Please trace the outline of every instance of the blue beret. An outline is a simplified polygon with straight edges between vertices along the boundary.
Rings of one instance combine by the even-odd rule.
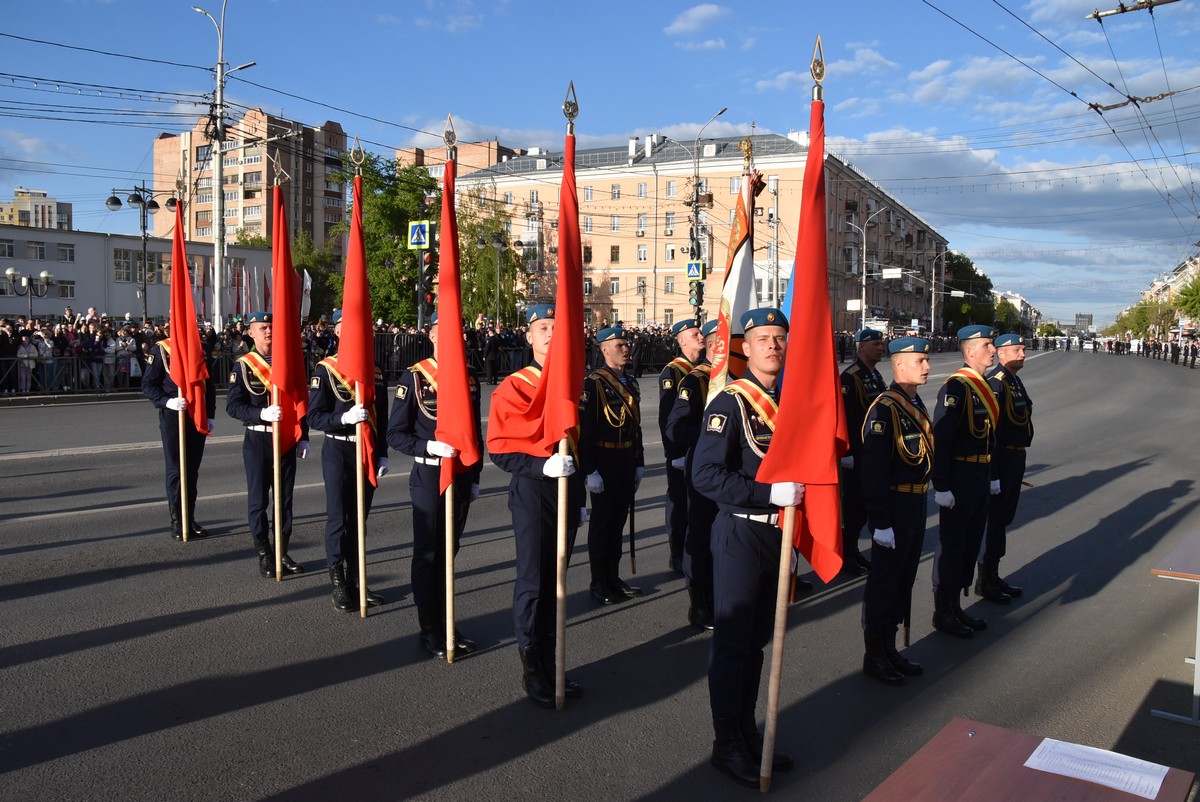
[[[1026,345],[1023,336],[1018,333],[1008,333],[999,336],[994,343],[997,348],[1005,346]]]
[[[527,323],[530,324],[542,319],[554,319],[555,307],[549,304],[543,304],[531,307],[526,310],[526,315]]]
[[[895,339],[888,343],[888,348],[889,354],[908,353],[931,353],[931,342],[925,338],[909,336]]]
[[[250,312],[245,319],[245,323],[272,323],[272,316],[270,312],[260,311]]]
[[[627,335],[624,329],[619,326],[604,328],[598,332],[596,336],[596,343],[601,343],[613,340],[626,339]]]
[[[780,309],[767,307],[751,310],[742,315],[741,324],[744,331],[749,332],[752,328],[765,325],[782,326],[786,332],[789,328],[788,320]]]
[[[332,324],[336,325],[341,322],[342,316],[342,310],[338,309],[333,311],[332,318]]]
[[[438,319],[438,312],[434,310],[431,314],[429,321],[429,326],[437,325]]]
[[[879,340],[883,340],[883,333],[873,329],[865,328],[855,333],[854,339],[855,343],[860,343]]]
[[[985,325],[973,325],[962,328],[957,332],[957,336],[960,341],[975,339],[994,339],[996,335],[995,331],[991,326]]]
[[[699,328],[700,325],[697,319],[693,318],[689,318],[680,321],[674,324],[671,329],[672,335],[677,335],[688,329],[695,328]]]
[[[701,333],[705,338],[716,333],[719,325],[719,320],[714,318],[704,323],[701,329]]]

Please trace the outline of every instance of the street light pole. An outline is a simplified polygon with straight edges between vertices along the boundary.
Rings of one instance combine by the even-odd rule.
[[[866,329],[867,311],[867,269],[866,254],[867,244],[865,232],[871,221],[888,208],[884,206],[868,216],[862,228],[847,219],[846,224],[860,233],[862,241],[862,248],[860,256],[861,274],[861,306],[860,310],[861,320],[860,329]]]
[[[119,211],[123,205],[117,196],[118,192],[128,193],[127,199],[130,205],[138,209],[140,213],[141,239],[141,282],[140,295],[142,303],[142,323],[144,328],[148,321],[148,297],[147,278],[149,270],[148,257],[148,236],[149,216],[157,213],[160,207],[154,196],[168,193],[147,188],[144,183],[129,189],[112,189],[113,193],[106,202],[106,207],[111,211]],[[173,194],[166,203],[168,211],[174,211],[177,201]]]
[[[15,267],[10,267],[4,272],[15,294],[28,297],[28,310],[27,325],[32,329],[33,313],[33,298],[45,298],[50,288],[55,283],[53,275],[47,270],[43,270],[38,276],[21,274]]]
[[[495,309],[495,325],[498,333],[500,329],[501,281],[502,251],[506,250],[508,246],[499,232],[492,232],[490,244],[481,233],[476,243],[476,247],[480,249],[490,246],[496,248],[496,286]],[[520,247],[522,243],[518,242],[516,246]]]
[[[699,143],[702,134],[708,126],[727,111],[727,107],[723,107],[708,120],[699,130],[695,138],[693,148],[693,186],[692,209],[692,222],[690,242],[691,257],[699,262],[701,253],[699,236],[700,226]],[[707,277],[708,267],[706,262],[702,271],[701,280]],[[696,313],[701,312],[698,307]]]

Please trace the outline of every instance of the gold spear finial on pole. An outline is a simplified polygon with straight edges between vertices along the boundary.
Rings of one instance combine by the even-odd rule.
[[[749,171],[751,165],[753,150],[753,146],[751,138],[748,134],[740,141],[738,146],[743,155],[744,163],[744,170]]]
[[[362,147],[357,134],[354,139],[354,145],[350,153],[350,158],[352,162],[356,167],[356,172],[360,177],[362,173],[362,165],[365,161],[366,157],[365,151]]]
[[[574,121],[577,117],[579,113],[579,106],[576,95],[573,80],[569,82],[569,87],[562,108],[564,115],[568,121],[567,130],[567,134],[574,135]]]
[[[821,36],[817,35],[812,61],[810,67],[810,71],[813,78],[816,83],[813,89],[813,100],[818,101],[823,100],[823,90],[821,83],[824,79],[826,75],[826,70],[823,52]]]
[[[456,144],[457,140],[455,128],[453,123],[452,116],[448,113],[443,135],[443,140],[448,151],[448,158],[452,159],[456,158]]]

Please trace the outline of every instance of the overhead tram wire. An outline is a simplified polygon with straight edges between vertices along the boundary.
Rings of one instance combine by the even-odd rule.
[[[1156,44],[1161,64],[1163,69],[1164,83],[1169,93],[1168,98],[1181,145],[1183,144],[1184,138],[1174,98],[1174,93],[1171,87],[1170,80],[1165,61],[1153,6],[1149,6],[1149,11]],[[1185,163],[1188,173],[1192,196],[1195,197],[1197,192],[1194,180],[1191,162],[1184,155]]]
[[[73,45],[0,32],[0,37],[31,43],[119,58],[143,62],[211,72],[211,67],[188,64],[166,60],[120,53]]]

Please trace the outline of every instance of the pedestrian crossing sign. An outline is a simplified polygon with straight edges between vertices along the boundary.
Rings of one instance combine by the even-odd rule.
[[[429,241],[430,221],[426,220],[420,221],[413,221],[409,223],[408,249],[429,249],[430,246]]]
[[[704,279],[703,271],[704,263],[701,261],[689,261],[687,265],[687,279]]]

